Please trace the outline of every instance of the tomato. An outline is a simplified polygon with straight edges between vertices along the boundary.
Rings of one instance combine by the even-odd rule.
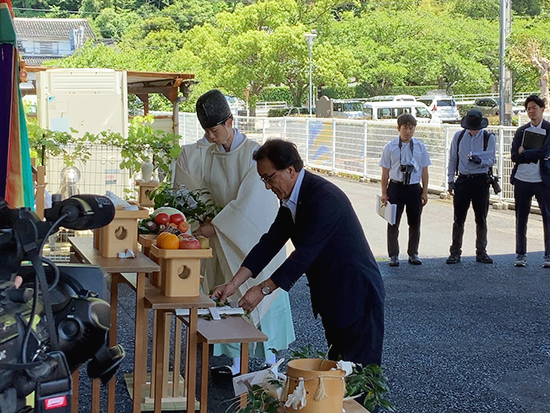
[[[169,220],[170,222],[176,224],[176,225],[183,221],[184,221],[184,216],[181,214],[171,214]]]
[[[178,228],[182,233],[186,233],[189,229],[189,225],[186,221],[182,221],[178,224]]]
[[[169,215],[166,213],[160,213],[156,215],[155,219],[155,223],[158,225],[165,225],[169,223],[170,219]]]

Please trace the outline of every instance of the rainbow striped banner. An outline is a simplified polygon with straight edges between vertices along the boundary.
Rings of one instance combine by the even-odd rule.
[[[26,206],[34,209],[34,188],[27,129],[19,84],[20,64],[15,31],[12,18],[11,0],[0,0],[0,197],[5,198],[11,208],[16,208]]]

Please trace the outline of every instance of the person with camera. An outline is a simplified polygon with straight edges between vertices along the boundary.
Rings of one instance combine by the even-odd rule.
[[[524,103],[530,122],[518,128],[513,139],[511,149],[511,158],[514,164],[511,176],[511,182],[514,186],[516,225],[516,256],[515,267],[525,267],[527,262],[526,249],[527,240],[526,235],[528,218],[530,211],[532,198],[535,197],[539,206],[543,220],[544,236],[544,247],[543,268],[550,268],[550,166],[549,162],[550,154],[550,123],[542,118],[546,106],[545,101],[538,96],[532,95],[527,97]],[[538,145],[529,145],[526,139],[528,131],[540,135],[541,141]]]
[[[448,166],[448,186],[450,195],[454,197],[454,219],[452,233],[452,244],[450,248],[450,256],[446,259],[447,264],[459,263],[461,259],[464,225],[469,207],[471,202],[475,214],[476,230],[476,261],[481,263],[492,264],[494,260],[486,253],[487,239],[487,217],[489,205],[489,186],[494,179],[491,172],[495,157],[495,135],[485,130],[488,125],[488,121],[479,110],[472,109],[462,118],[461,125],[463,129],[454,135],[451,145]]]
[[[407,214],[407,220],[409,228],[408,255],[408,262],[413,265],[421,265],[422,261],[418,258],[418,250],[420,238],[420,229],[422,209],[428,201],[427,193],[429,176],[428,167],[431,163],[427,149],[424,143],[413,137],[417,123],[416,118],[410,114],[401,114],[397,120],[399,137],[387,143],[384,147],[379,165],[382,167],[382,176],[381,180],[382,194],[380,201],[386,204],[388,201],[396,206],[396,219],[394,225],[388,223],[387,230],[387,243],[390,260],[389,265],[394,267],[399,266],[399,245],[398,240],[400,220],[405,209]]]

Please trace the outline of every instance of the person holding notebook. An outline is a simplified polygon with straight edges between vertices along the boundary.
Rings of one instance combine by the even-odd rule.
[[[530,122],[518,128],[514,136],[511,148],[511,158],[514,164],[511,176],[511,182],[514,186],[516,225],[516,256],[515,267],[525,267],[527,263],[527,224],[533,196],[536,198],[542,215],[544,235],[544,247],[543,268],[550,268],[550,166],[549,162],[550,152],[550,123],[542,118],[546,104],[544,100],[538,96],[532,95],[525,99],[525,106]],[[544,140],[537,139],[538,135],[544,135]]]

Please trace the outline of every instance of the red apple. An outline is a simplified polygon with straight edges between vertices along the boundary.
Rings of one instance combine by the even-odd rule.
[[[179,244],[179,248],[182,249],[200,249],[200,242],[195,238],[191,236],[179,236],[178,238],[180,239]]]

